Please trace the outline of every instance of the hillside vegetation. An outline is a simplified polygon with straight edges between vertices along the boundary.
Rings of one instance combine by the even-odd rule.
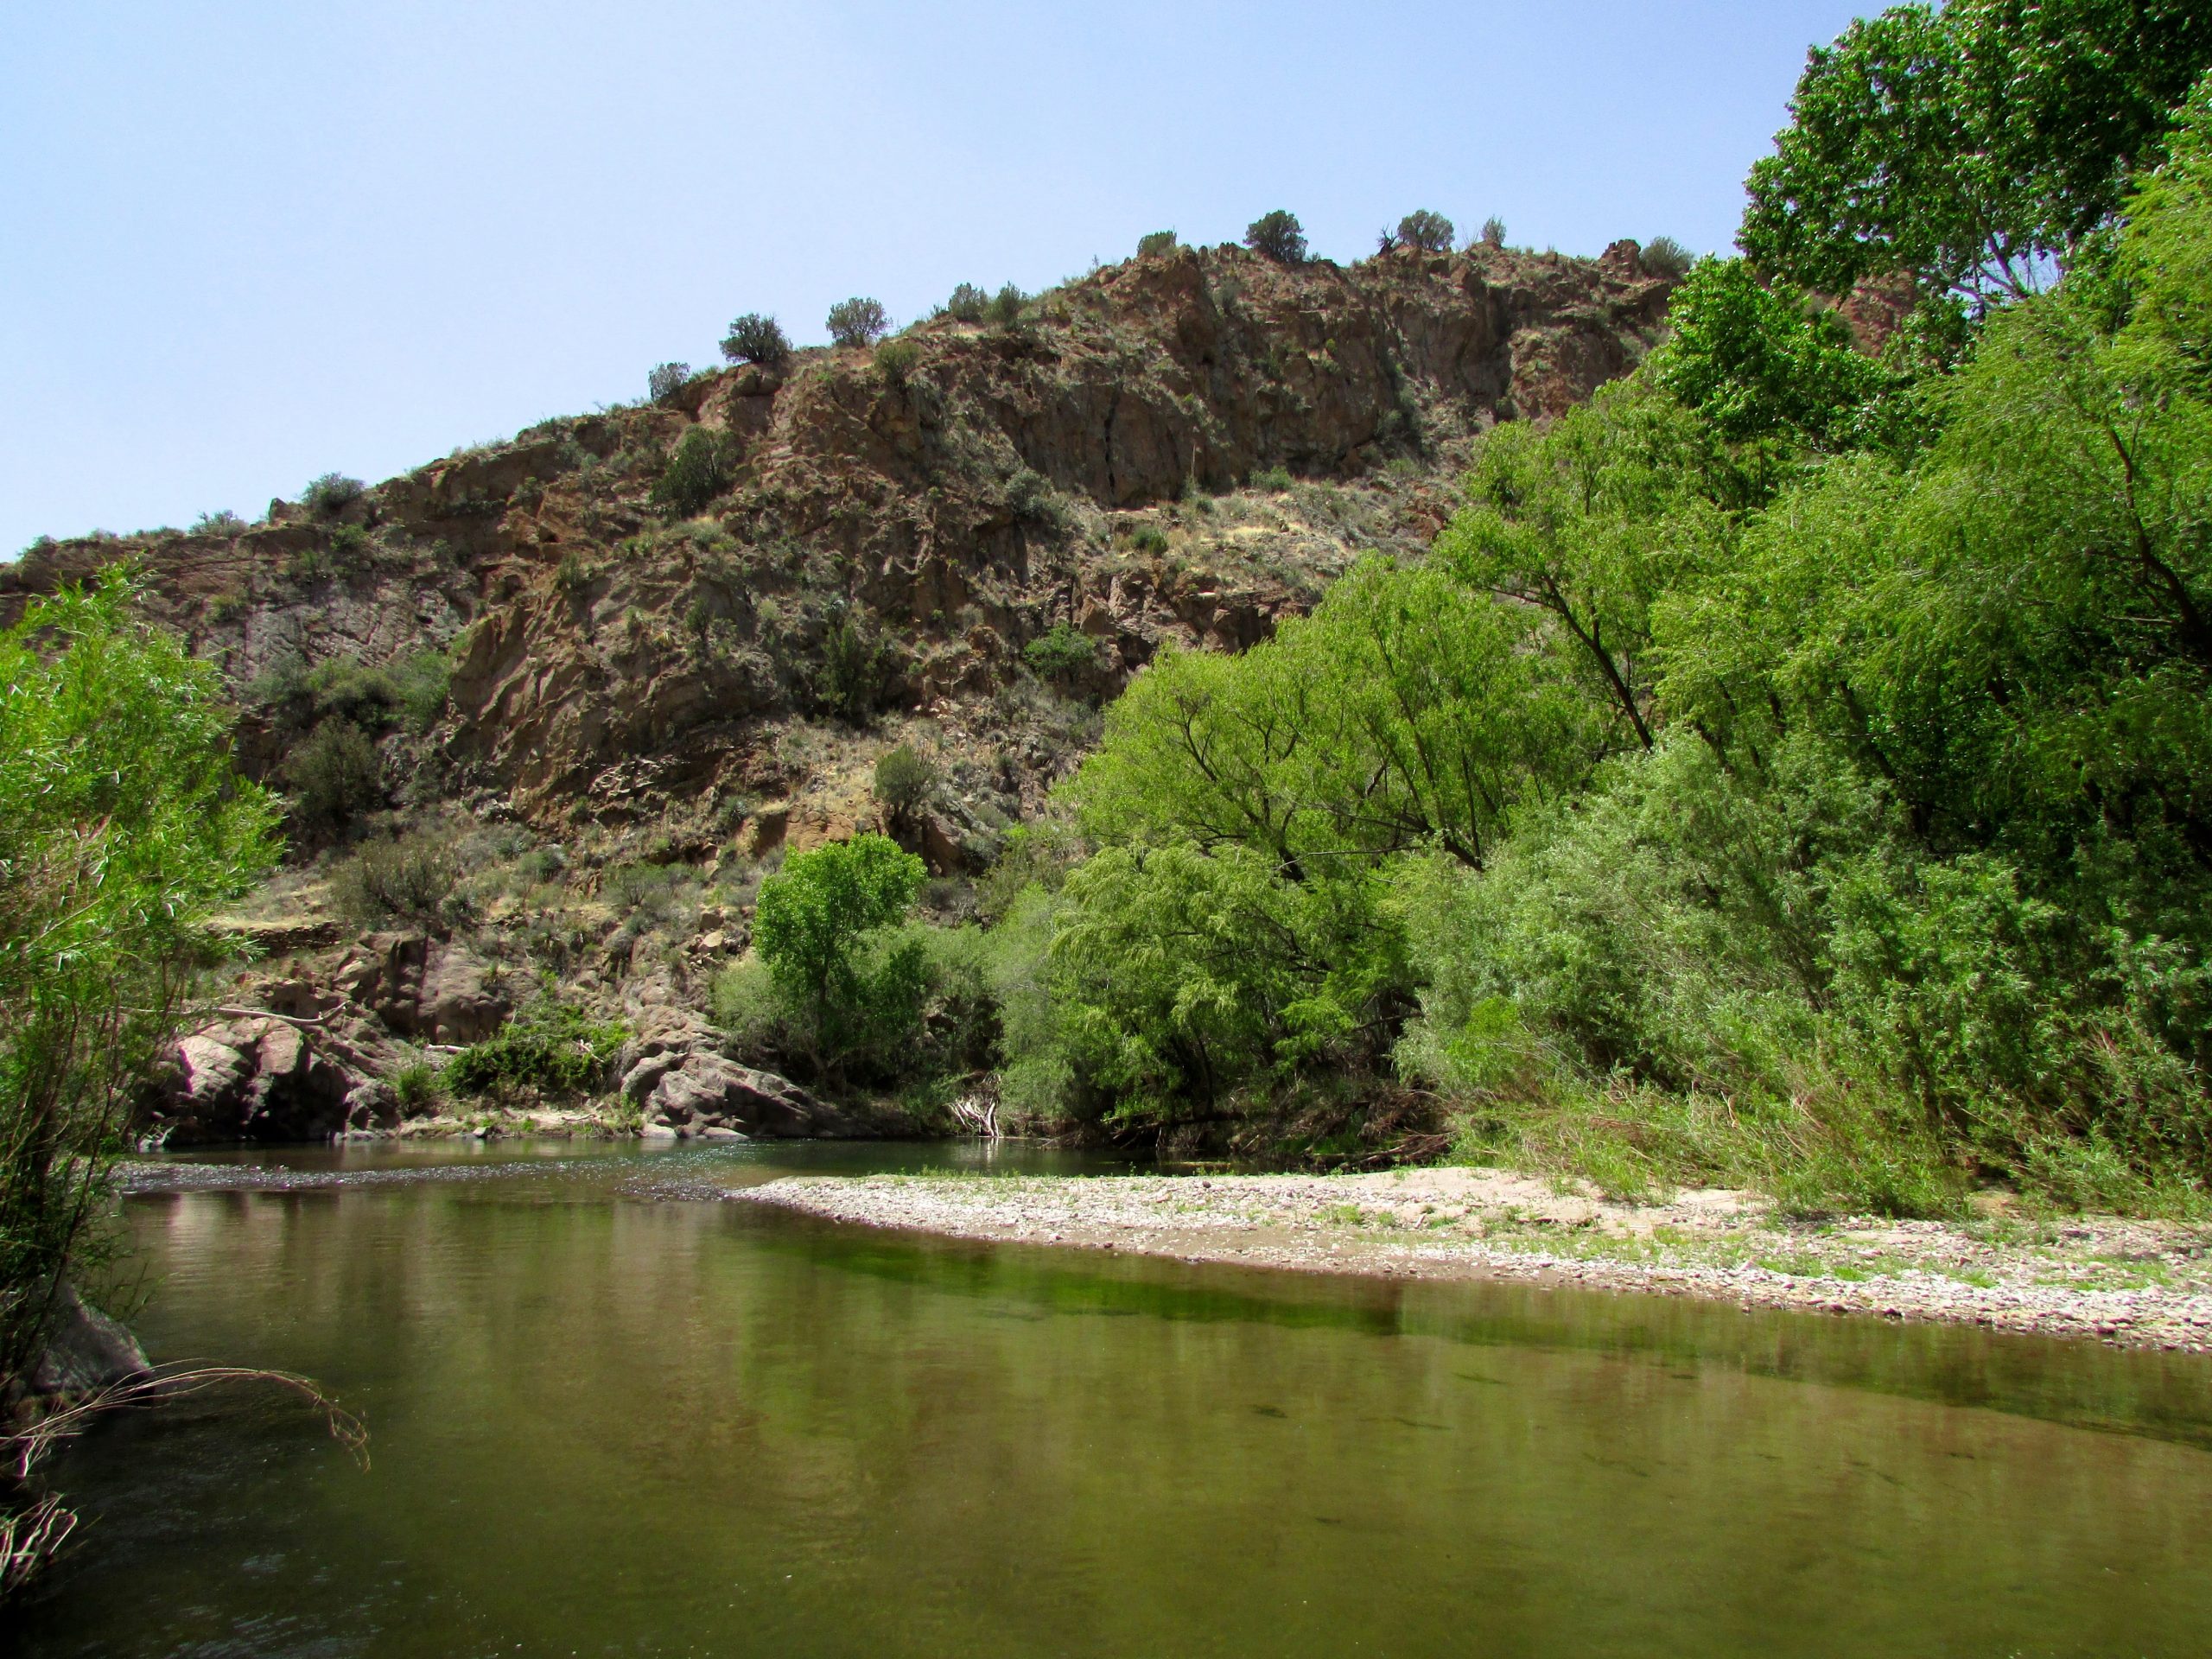
[[[903,332],[861,297],[832,312],[833,348],[796,351],[773,318],[738,317],[715,372],[660,365],[647,403],[545,425],[372,488],[332,475],[264,520],[31,549],[0,601],[134,564],[142,607],[230,676],[245,770],[284,791],[292,862],[231,925],[266,951],[159,1084],[147,1133],[175,1140],[311,1133],[524,1109],[674,1132],[868,1133],[995,1125],[1198,1152],[1264,1151],[1331,1162],[1457,1154],[1578,1173],[1615,1192],[1713,1180],[1758,1185],[1799,1207],[1944,1212],[1993,1179],[2041,1204],[2196,1211],[2212,1166],[2207,880],[2212,877],[2212,26],[2183,6],[1958,4],[1883,13],[1814,55],[1775,155],[1753,170],[1740,257],[1691,261],[1664,238],[1587,261],[1524,252],[1417,213],[1353,266],[1313,260],[1290,214],[1264,215],[1240,249],[1147,238],[1139,256],[1037,296],[968,286]]]

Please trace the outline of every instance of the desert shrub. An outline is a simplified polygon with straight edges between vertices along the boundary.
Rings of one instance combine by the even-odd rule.
[[[1255,471],[1250,480],[1253,487],[1276,493],[1287,492],[1294,486],[1295,480],[1287,470],[1280,465]]]
[[[653,367],[648,374],[648,391],[651,400],[655,403],[665,403],[689,385],[693,378],[690,365],[680,362],[664,362]]]
[[[422,1116],[434,1113],[448,1096],[442,1071],[430,1062],[418,1058],[399,1065],[387,1077],[404,1116]]]
[[[729,487],[734,475],[725,439],[702,427],[694,425],[683,435],[649,494],[652,502],[674,518],[689,517],[701,511]]]
[[[985,321],[1000,327],[1010,327],[1020,321],[1030,298],[1014,283],[1009,283],[1003,285],[991,299],[986,309]]]
[[[1441,214],[1425,209],[1409,213],[1401,219],[1395,232],[1395,239],[1402,245],[1425,252],[1448,253],[1453,245],[1455,229],[1451,220]]]
[[[1265,257],[1282,265],[1295,266],[1304,263],[1307,256],[1307,245],[1300,224],[1294,215],[1280,208],[1264,214],[1249,226],[1244,238],[1245,245]]]
[[[332,874],[332,893],[342,913],[356,922],[370,923],[397,918],[432,927],[444,919],[461,876],[461,864],[449,843],[441,837],[413,834],[390,840],[367,842]]]
[[[1663,235],[1654,238],[1642,247],[1639,259],[1646,270],[1660,276],[1678,279],[1687,274],[1694,262],[1694,257],[1687,247],[1674,238]]]
[[[1139,527],[1130,534],[1130,544],[1135,550],[1145,553],[1164,555],[1168,551],[1170,545],[1169,538],[1164,531],[1154,525],[1146,524]]]
[[[338,838],[348,832],[359,817],[385,805],[382,764],[375,746],[360,726],[341,716],[322,720],[285,758],[280,772],[289,793],[293,821],[313,837]]]
[[[1505,245],[1506,227],[1503,219],[1494,215],[1486,219],[1481,229],[1479,238],[1483,245],[1494,249],[1501,249]]]
[[[1137,246],[1138,257],[1160,257],[1173,252],[1179,245],[1177,232],[1171,229],[1147,233],[1140,238]]]
[[[224,511],[202,514],[192,525],[192,533],[197,536],[217,537],[236,536],[247,529],[246,522],[234,512]]]
[[[1024,646],[1024,660],[1040,678],[1063,683],[1096,664],[1097,654],[1095,641],[1063,620]]]
[[[904,743],[880,757],[874,768],[873,794],[894,821],[903,821],[933,795],[940,776],[935,762]]]
[[[955,287],[944,308],[945,314],[957,321],[967,323],[981,323],[984,319],[990,298],[980,287],[963,282]]]
[[[571,549],[563,553],[555,569],[553,581],[556,589],[565,596],[574,598],[584,593],[589,587],[592,578],[591,568],[577,550]]]
[[[447,1085],[458,1093],[476,1096],[515,1090],[549,1095],[575,1095],[605,1085],[614,1058],[630,1033],[620,1021],[594,1022],[582,1008],[542,1001],[518,1016],[493,1038],[464,1049],[448,1064],[442,1074]]]
[[[1020,467],[1009,477],[1005,486],[1007,505],[1017,519],[1048,531],[1064,528],[1066,518],[1065,505],[1058,490],[1042,475],[1028,467]]]
[[[834,344],[840,346],[858,347],[868,346],[888,331],[890,321],[888,313],[879,300],[855,296],[832,305],[824,323]]]
[[[866,621],[841,605],[833,607],[824,625],[812,688],[816,702],[827,711],[854,725],[864,724],[873,714],[890,677],[893,662],[890,648]]]
[[[316,478],[308,485],[302,493],[302,505],[319,516],[334,515],[360,499],[365,493],[365,486],[362,480],[333,472]]]
[[[918,364],[921,353],[919,346],[912,340],[898,339],[884,342],[875,352],[873,365],[886,385],[893,388],[904,387]]]
[[[779,1052],[787,1041],[784,1002],[766,965],[757,955],[748,955],[718,973],[710,988],[709,1007],[715,1021],[741,1054],[760,1058]]]
[[[784,367],[791,355],[791,346],[784,330],[772,316],[747,313],[734,319],[720,346],[725,357],[732,362],[753,363],[772,370]]]

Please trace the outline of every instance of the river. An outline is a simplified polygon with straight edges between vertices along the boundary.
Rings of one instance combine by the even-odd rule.
[[[786,1172],[940,1167],[991,1156],[979,1147],[743,1147],[312,1151],[281,1159],[318,1186],[148,1192],[127,1203],[152,1296],[137,1323],[153,1354],[312,1374],[368,1422],[365,1471],[299,1405],[266,1389],[238,1389],[105,1423],[52,1465],[88,1523],[13,1637],[23,1656],[904,1656],[2201,1655],[2212,1643],[2212,1361],[1948,1329],[1515,1285],[1419,1283],[1304,1275],[866,1232],[711,1196]],[[1006,1168],[1074,1167],[1046,1153],[1002,1148]]]

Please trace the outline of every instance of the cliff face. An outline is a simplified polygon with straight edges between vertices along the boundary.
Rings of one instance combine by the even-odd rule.
[[[435,461],[326,512],[276,503],[266,523],[226,535],[168,533],[43,544],[0,575],[0,607],[124,557],[144,568],[150,607],[246,687],[337,658],[373,668],[442,653],[450,696],[426,735],[387,739],[387,760],[415,796],[500,801],[539,824],[691,820],[722,834],[769,802],[787,812],[849,787],[852,769],[887,743],[881,723],[933,720],[933,741],[981,765],[1005,815],[1029,805],[1084,734],[1060,704],[1096,703],[1168,639],[1233,648],[1253,643],[1366,548],[1418,551],[1442,523],[1470,441],[1497,420],[1553,416],[1630,366],[1657,334],[1669,292],[1624,242],[1594,262],[1490,249],[1283,269],[1237,248],[1185,249],[1101,270],[1041,297],[1014,324],[984,327],[939,317],[875,348],[798,353],[780,372],[746,366],[700,376],[664,403],[545,423],[505,443]],[[270,771],[301,729],[265,705],[250,709],[241,750],[249,770]],[[708,468],[705,486],[671,505],[664,478],[679,451]],[[1058,655],[1023,654],[1058,624]]]

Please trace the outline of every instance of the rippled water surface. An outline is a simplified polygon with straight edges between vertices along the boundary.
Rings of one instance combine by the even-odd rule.
[[[823,1225],[711,1195],[791,1170],[944,1166],[972,1149],[733,1147],[707,1151],[293,1154],[286,1190],[143,1192],[130,1216],[158,1283],[140,1325],[155,1356],[278,1367],[316,1376],[366,1418],[374,1440],[365,1472],[295,1405],[238,1392],[108,1424],[54,1466],[91,1524],[14,1639],[25,1655],[2196,1655],[2212,1650],[2212,1368],[2203,1362],[1950,1331],[1521,1287],[1363,1281],[917,1239]]]

